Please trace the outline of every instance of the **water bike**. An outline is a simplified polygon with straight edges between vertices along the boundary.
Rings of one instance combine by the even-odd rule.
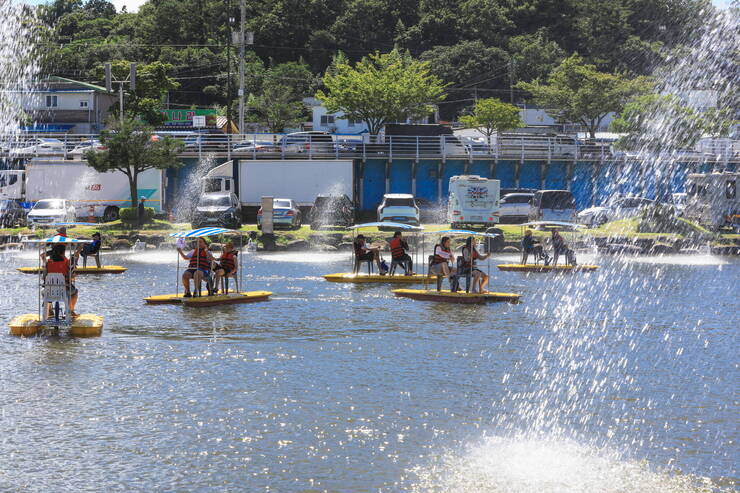
[[[83,266],[75,268],[75,273],[79,275],[84,274],[120,274],[126,272],[127,268],[116,265],[102,265],[101,260],[100,249],[96,252],[88,255],[82,256],[83,260]],[[54,227],[97,226],[97,223],[71,222],[63,222],[59,223],[52,223],[47,226]],[[21,267],[16,270],[25,274],[39,274],[39,267]],[[96,262],[96,266],[87,267],[87,256],[94,258]]]
[[[360,260],[353,249],[352,254],[352,272],[323,275],[324,279],[330,282],[355,283],[396,283],[411,284],[424,282],[426,276],[419,274],[407,275],[407,266],[392,260],[387,272],[373,273],[374,259]],[[355,244],[357,231],[374,227],[416,233],[422,231],[423,227],[401,223],[387,222],[374,222],[370,223],[357,224],[350,227],[353,232],[353,245]],[[367,274],[361,272],[363,263],[367,263]],[[375,244],[370,246],[378,249],[382,246]],[[415,264],[419,265],[418,259],[414,259]],[[413,253],[418,258],[418,250]]]
[[[214,285],[214,280],[211,276],[212,268],[202,280],[206,285],[206,291],[193,280],[194,288],[190,297],[186,297],[184,293],[179,292],[180,282],[180,257],[179,252],[185,245],[185,239],[197,239],[220,235],[226,236],[241,235],[238,231],[223,228],[207,227],[174,233],[169,235],[178,239],[178,248],[176,278],[176,293],[170,294],[149,296],[143,300],[148,304],[179,304],[192,307],[204,307],[265,301],[273,294],[268,291],[239,291],[239,287],[242,283],[242,272],[239,251],[236,252],[236,271],[221,278],[221,290],[217,293],[213,292],[220,287]],[[194,252],[197,258],[201,258],[197,240]],[[234,291],[229,291],[229,279],[234,280],[235,287]]]
[[[41,264],[45,256],[43,250],[45,246],[60,244],[74,246],[92,242],[88,240],[83,240],[59,236],[36,240],[25,240],[25,243],[39,244],[39,265],[36,270],[38,274],[38,312],[20,315],[12,319],[10,323],[10,334],[16,336],[32,336],[46,332],[57,333],[61,330],[66,330],[72,337],[88,337],[101,335],[103,326],[103,317],[92,314],[82,314],[76,317],[72,317],[69,312],[70,301],[74,294],[72,284],[67,282],[75,274],[74,260],[76,253],[72,252],[68,260],[69,270],[66,276],[62,273],[45,273],[45,267]]]
[[[576,260],[575,253],[572,249],[567,249],[562,255],[563,263],[559,265],[552,265],[553,259],[545,251],[541,244],[537,244],[534,251],[531,254],[535,263],[525,263],[499,264],[498,269],[502,271],[523,272],[533,272],[537,273],[548,272],[591,272],[597,270],[599,266],[591,264],[578,264]],[[569,229],[574,232],[571,238],[572,239],[578,229],[586,228],[581,224],[558,221],[535,221],[522,224],[522,236],[524,236],[524,228],[529,227],[551,230]],[[525,257],[524,252],[522,252],[522,261]]]
[[[516,293],[494,292],[475,292],[472,285],[475,281],[474,270],[479,270],[475,262],[475,257],[479,255],[476,249],[471,248],[475,251],[470,252],[471,259],[467,262],[462,255],[458,257],[456,267],[449,277],[450,290],[442,290],[442,283],[444,276],[439,273],[432,272],[435,264],[435,251],[428,257],[427,268],[428,275],[425,276],[425,285],[432,277],[436,277],[436,289],[407,289],[398,289],[391,291],[398,297],[403,297],[418,300],[470,304],[479,304],[488,302],[501,301],[515,303],[520,300],[521,295]],[[466,236],[471,239],[469,244],[473,247],[473,238],[493,238],[500,235],[492,233],[483,233],[466,230],[452,229],[425,233],[451,237],[458,236]],[[487,275],[490,280],[490,253],[485,254],[487,262]],[[465,280],[465,290],[461,289],[460,280]]]

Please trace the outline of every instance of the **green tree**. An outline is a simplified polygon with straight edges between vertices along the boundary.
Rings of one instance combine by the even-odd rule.
[[[301,123],[306,118],[306,108],[303,103],[294,99],[293,95],[293,91],[290,87],[283,85],[270,85],[265,88],[262,94],[258,96],[250,95],[248,102],[249,116],[251,120],[266,123],[272,133],[281,133],[288,127],[292,127]]]
[[[485,135],[490,138],[493,134],[516,128],[520,128],[524,126],[519,114],[519,108],[515,106],[501,101],[495,98],[490,98],[477,101],[472,110],[471,114],[461,116],[459,120],[466,128],[475,128]]]
[[[177,168],[183,164],[177,156],[182,145],[180,141],[167,137],[154,140],[151,127],[133,118],[127,117],[123,121],[113,120],[109,123],[108,128],[101,132],[100,140],[107,150],[97,151],[88,151],[85,155],[88,165],[98,172],[108,172],[119,171],[126,175],[129,182],[131,202],[133,207],[137,202],[138,175],[149,169],[156,169]]]
[[[413,59],[410,55],[395,49],[388,53],[374,53],[357,62],[354,66],[341,54],[336,57],[323,78],[325,90],[318,91],[316,95],[324,104],[329,112],[333,113],[341,111],[348,118],[365,122],[371,134],[376,135],[386,122],[402,121],[408,118],[419,118],[429,114],[433,109],[433,105],[444,100],[444,84],[439,78],[431,74],[428,63]]]
[[[577,54],[573,54],[552,71],[547,79],[547,83],[543,83],[538,80],[531,82],[519,82],[516,86],[531,93],[535,103],[543,107],[553,118],[563,122],[577,122],[584,125],[592,138],[606,115],[612,112],[619,113],[630,99],[650,90],[651,85],[645,78],[628,79],[620,75],[601,72],[592,64],[588,64]]]
[[[645,149],[654,151],[687,148],[693,148],[701,136],[704,123],[699,115],[676,97],[672,95],[646,94],[638,97],[628,103],[618,117],[611,123],[610,127],[613,131],[626,134],[617,143],[617,147],[624,149]]]
[[[712,137],[727,137],[730,133],[732,129],[738,122],[737,120],[733,119],[733,111],[729,108],[708,108],[701,116],[703,124],[703,132]]]

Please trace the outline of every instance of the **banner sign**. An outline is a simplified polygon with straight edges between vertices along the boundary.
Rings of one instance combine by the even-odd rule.
[[[160,110],[160,111],[166,119],[164,125],[167,126],[184,126],[193,127],[193,116],[204,116],[206,121],[205,124],[206,127],[216,128],[217,110],[211,109],[178,109],[176,110]]]

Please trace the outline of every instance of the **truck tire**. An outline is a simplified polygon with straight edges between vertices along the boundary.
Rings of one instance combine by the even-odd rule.
[[[115,221],[119,219],[119,211],[118,207],[112,206],[108,206],[105,210],[102,218],[103,222],[110,222]]]

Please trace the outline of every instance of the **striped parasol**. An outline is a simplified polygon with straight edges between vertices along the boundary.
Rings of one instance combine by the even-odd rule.
[[[169,234],[171,237],[182,238],[196,238],[212,236],[222,234],[238,234],[238,231],[233,230],[224,228],[208,227],[204,228],[201,228],[188,231],[183,231]]]

